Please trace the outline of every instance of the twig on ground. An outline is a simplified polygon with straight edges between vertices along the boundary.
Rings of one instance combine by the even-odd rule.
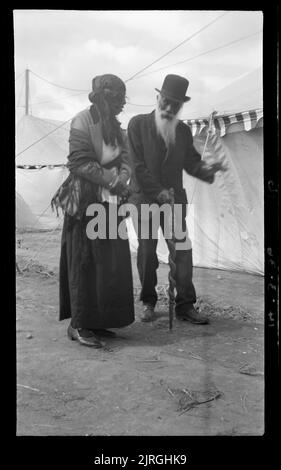
[[[243,406],[244,411],[248,412],[246,405],[246,399],[247,393],[245,393],[241,398],[242,404],[242,408]]]
[[[188,391],[190,390],[184,389],[183,388],[183,392],[186,393],[192,400],[194,398],[190,392]]]
[[[253,366],[246,364],[242,366],[241,366],[239,370],[239,373],[252,376],[262,376],[264,375],[263,372],[256,370],[257,369]]]
[[[194,400],[193,402],[189,403],[187,408],[183,410],[180,414],[181,415],[188,411],[195,406],[209,402],[214,400],[220,397],[221,395],[221,393],[220,392],[216,392],[216,394],[212,397],[206,400]]]
[[[20,387],[24,388],[38,392],[40,392],[40,390],[26,385],[18,384],[16,385],[19,387]]]
[[[204,360],[202,357],[193,355],[193,354],[189,352],[188,354],[195,359],[202,360]]]
[[[49,277],[51,277],[54,275],[47,272],[48,271],[43,271],[35,270],[35,272],[41,274],[45,275]]]
[[[159,362],[163,362],[163,360],[157,359],[144,359],[142,360],[138,360],[135,362],[145,362],[150,363]]]
[[[175,395],[169,387],[167,387],[167,391],[174,397],[175,397]]]
[[[57,425],[42,424],[36,423],[31,424],[34,426],[47,427],[56,427]]]

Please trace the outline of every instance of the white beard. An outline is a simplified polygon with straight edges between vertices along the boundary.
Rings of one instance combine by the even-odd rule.
[[[155,117],[156,129],[158,134],[161,135],[165,142],[167,148],[170,145],[175,145],[176,129],[178,122],[179,122],[177,117],[179,113],[176,115],[170,120],[166,119],[162,117],[162,112],[159,108],[158,105],[155,110]]]

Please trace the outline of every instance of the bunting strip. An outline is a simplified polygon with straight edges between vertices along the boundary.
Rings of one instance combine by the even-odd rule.
[[[66,164],[55,164],[53,165],[16,165],[16,168],[23,169],[39,169],[46,168],[50,169],[59,168],[65,168],[66,166]]]

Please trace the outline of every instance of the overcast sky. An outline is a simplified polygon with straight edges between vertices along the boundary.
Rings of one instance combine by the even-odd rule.
[[[182,118],[189,118],[189,112],[211,94],[216,92],[240,77],[262,66],[262,40],[263,14],[258,11],[201,11],[195,10],[157,11],[93,11],[51,10],[14,10],[14,20],[16,99],[17,111],[22,113],[25,102],[24,87],[24,72],[26,68],[30,69],[30,93],[31,113],[35,116],[66,121],[79,111],[89,106],[88,96],[93,76],[111,72],[126,81],[128,102],[119,118],[125,128],[132,115],[153,111],[156,96],[155,88],[160,88],[167,73],[174,73],[186,77],[190,82],[188,94],[193,99],[184,106]],[[132,79],[128,80],[134,75],[185,40],[188,40],[165,57]],[[222,49],[199,55],[258,32],[259,33]],[[34,74],[61,87],[73,89],[67,90],[47,83]],[[225,15],[209,26],[206,25],[225,13]]]

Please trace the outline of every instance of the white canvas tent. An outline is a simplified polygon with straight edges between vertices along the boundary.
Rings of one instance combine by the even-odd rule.
[[[203,107],[191,110],[190,117],[195,117],[186,122],[192,129],[195,145],[201,153],[205,142],[209,114],[215,109],[218,113],[215,124],[223,146],[230,170],[227,174],[220,174],[213,185],[208,185],[183,173],[183,180],[190,205],[187,220],[190,237],[193,243],[194,266],[239,270],[263,274],[263,127],[261,69],[242,78],[215,95],[206,98]],[[68,148],[69,123],[62,123],[26,115],[18,121],[16,133],[17,142],[16,175],[16,189],[36,218],[37,228],[53,229],[58,226],[59,221],[51,210],[50,201],[55,191],[68,174],[65,166]],[[167,245],[161,237],[158,244],[158,253],[161,260],[166,262],[168,257]],[[128,225],[131,250],[136,250],[137,246],[136,236],[129,219]],[[25,217],[21,217],[21,229],[25,224]],[[213,149],[207,147],[206,159]]]
[[[30,230],[41,229],[42,227],[39,220],[37,218],[31,211],[31,210],[20,194],[16,191],[16,226],[18,231],[26,231]]]
[[[17,124],[16,131],[16,188],[18,193],[25,201],[30,211],[35,219],[34,229],[53,229],[57,227],[59,222],[52,211],[50,205],[51,198],[59,186],[67,176],[68,171],[65,167],[68,151],[69,123],[62,123],[58,121],[37,118],[30,115],[23,115]],[[30,229],[30,222],[22,216],[20,228],[17,223],[17,229]]]

